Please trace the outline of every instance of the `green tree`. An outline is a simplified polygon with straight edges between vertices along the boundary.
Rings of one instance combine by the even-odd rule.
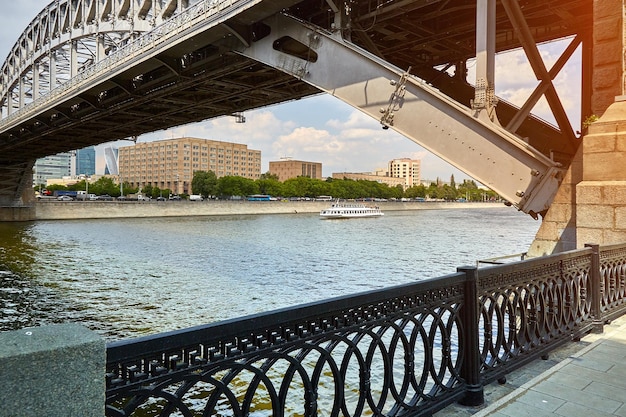
[[[122,190],[124,195],[135,194],[139,191],[138,187],[135,187],[131,185],[128,181],[124,181],[122,185]]]
[[[434,199],[442,199],[443,197],[443,188],[438,186],[437,183],[440,183],[438,178],[436,183],[431,183],[427,190],[427,197]]]
[[[192,181],[192,194],[199,194],[205,197],[213,196],[217,194],[217,188],[218,180],[216,174],[212,171],[195,171]]]
[[[409,188],[405,191],[405,197],[414,199],[415,198],[419,197],[421,198],[425,198],[427,194],[427,189],[425,185],[421,184],[419,185],[415,185]]]
[[[453,201],[457,199],[458,197],[458,191],[454,188],[447,184],[446,184],[440,189],[442,190],[441,197],[442,198],[448,201]]]
[[[244,196],[258,193],[258,186],[254,180],[238,176],[225,176],[218,179],[217,191],[218,195],[225,196]]]
[[[279,178],[277,174],[274,174],[268,171],[268,172],[261,174],[259,179],[269,179],[279,181]]]
[[[333,188],[333,196],[338,198],[349,199],[353,199],[365,197],[372,197],[365,194],[369,191],[357,181],[345,178],[341,180],[336,180],[332,182]]]
[[[388,198],[393,198],[400,199],[404,197],[404,190],[402,185],[397,185],[394,187],[388,187],[387,185],[387,188],[390,192],[390,197],[385,197]]]
[[[307,177],[299,176],[299,177],[287,179],[283,184],[286,197],[315,197],[312,185],[311,178]]]
[[[144,195],[152,197],[153,188],[152,184],[146,184],[142,187],[141,191]]]
[[[114,183],[112,179],[108,177],[101,177],[96,181],[90,184],[90,192],[99,195],[107,194],[115,197],[120,195],[119,185]]]
[[[459,196],[468,200],[469,201],[481,201],[481,193],[478,189],[477,185],[474,181],[470,180],[464,180],[462,184],[458,186]]]
[[[256,182],[258,186],[259,193],[263,194],[267,194],[273,196],[283,196],[283,184],[276,178],[259,178]]]
[[[73,184],[71,184],[67,185],[67,189],[71,191],[77,191],[84,190],[84,184],[82,188],[81,189],[79,185],[80,183],[80,182]]]

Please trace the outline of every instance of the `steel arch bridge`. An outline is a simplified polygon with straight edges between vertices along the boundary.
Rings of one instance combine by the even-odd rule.
[[[165,3],[157,2],[153,5],[151,1],[109,0],[102,1],[90,0],[72,1],[66,0],[53,2],[40,12],[27,27],[14,45],[2,67],[0,90],[0,97],[4,104],[3,110],[11,112],[15,108],[20,108],[68,81],[94,63],[99,62],[110,53],[122,47],[143,33],[151,30],[169,18],[177,11],[183,10],[189,6],[190,0],[172,0]]]
[[[579,144],[552,82],[577,47],[591,41],[592,0],[352,0],[341,3],[323,0],[56,0],[42,10],[21,34],[0,71],[0,205],[27,205],[34,160],[43,156],[304,97],[321,92],[329,93],[379,120],[383,128],[393,128],[501,194],[516,207],[534,216],[547,210],[558,187],[563,169],[569,164]],[[497,99],[494,94],[494,54],[523,47],[540,83],[521,109]],[[555,65],[547,69],[537,50],[538,43],[569,37],[571,42]],[[546,97],[558,126],[549,125],[529,114],[539,98]],[[474,87],[465,80],[467,60],[477,57],[477,78]]]

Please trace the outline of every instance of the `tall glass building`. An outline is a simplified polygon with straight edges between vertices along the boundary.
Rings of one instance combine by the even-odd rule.
[[[95,175],[95,158],[96,152],[94,146],[84,148],[76,151],[76,170],[75,175],[78,176],[82,175],[91,176]]]
[[[34,167],[34,185],[46,185],[46,180],[52,178],[63,178],[71,175],[72,157],[72,153],[61,153],[54,155],[45,157],[37,160]]]

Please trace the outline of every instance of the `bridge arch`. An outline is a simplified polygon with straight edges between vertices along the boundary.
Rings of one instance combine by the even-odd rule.
[[[68,81],[89,66],[99,62],[112,52],[123,47],[143,33],[150,31],[167,19],[203,0],[58,0],[50,3],[29,23],[14,45],[2,66],[0,73],[0,103],[2,110],[2,117],[9,115]]]

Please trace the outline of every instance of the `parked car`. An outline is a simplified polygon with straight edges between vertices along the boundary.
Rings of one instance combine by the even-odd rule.
[[[160,196],[155,200],[160,201],[166,201],[165,197]]]
[[[57,200],[62,201],[71,201],[75,200],[70,196],[66,195],[62,195],[58,197],[57,196]]]
[[[110,201],[114,200],[112,199],[114,198],[107,194],[103,195],[101,195],[96,198],[99,200]]]
[[[173,195],[169,197],[169,200],[178,201],[182,200],[180,199],[182,198],[178,195]]]

